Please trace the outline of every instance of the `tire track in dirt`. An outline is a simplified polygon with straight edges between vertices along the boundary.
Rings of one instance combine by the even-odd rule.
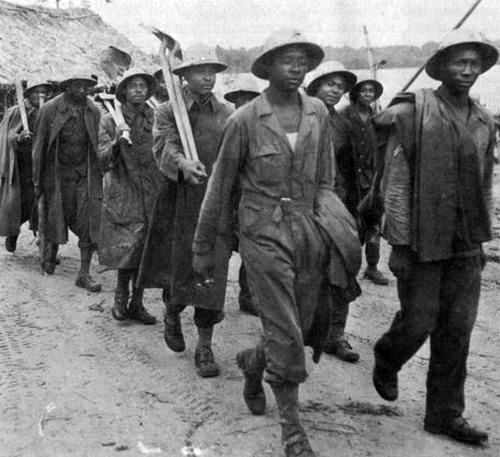
[[[115,376],[140,376],[145,392],[162,399],[169,403],[182,422],[186,423],[188,427],[185,440],[187,446],[191,445],[192,435],[203,426],[214,423],[220,419],[224,411],[215,407],[219,402],[214,394],[213,384],[209,381],[198,379],[193,364],[177,359],[174,367],[165,366],[164,357],[157,357],[160,346],[162,351],[166,350],[163,341],[151,338],[152,328],[132,326],[126,328],[118,325],[110,319],[99,316],[92,323],[92,330],[101,343],[107,347],[113,347],[112,357],[121,359],[118,363],[113,363],[114,368],[119,367],[119,372]],[[145,347],[143,342],[144,334],[149,335],[148,340],[153,343],[153,347]]]
[[[0,396],[2,416],[2,433],[5,437],[6,443],[10,444],[9,435],[12,431],[24,430],[33,426],[34,414],[33,406],[39,402],[33,388],[43,384],[43,376],[44,362],[39,356],[44,349],[43,337],[40,333],[41,328],[34,323],[36,314],[45,306],[43,302],[33,297],[33,290],[27,282],[20,278],[6,266],[2,264],[0,271],[4,285],[1,289],[2,299],[2,306],[0,312]]]

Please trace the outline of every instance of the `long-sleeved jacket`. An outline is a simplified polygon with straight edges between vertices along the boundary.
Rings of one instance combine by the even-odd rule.
[[[45,104],[40,110],[35,129],[35,135],[33,145],[33,180],[35,188],[39,188],[41,192],[51,194],[50,200],[55,203],[46,209],[45,220],[45,235],[50,242],[60,244],[66,243],[68,239],[67,228],[65,222],[62,203],[62,194],[59,157],[60,151],[58,138],[63,127],[70,118],[71,112],[66,93],[62,93]],[[89,140],[87,159],[87,173],[88,187],[90,236],[94,242],[98,242],[102,195],[102,177],[97,156],[98,144],[98,135],[100,114],[99,110],[88,97],[84,109],[84,121]]]
[[[377,145],[377,139],[372,122],[371,115],[366,122],[362,120],[359,114],[353,105],[349,105],[339,113],[348,120],[350,127],[350,136],[352,143],[352,160],[346,164],[342,164],[345,175],[344,178],[347,182],[351,182],[355,183],[348,197],[353,202],[350,206],[355,207],[369,191],[375,174],[375,157]]]
[[[390,244],[411,246],[422,261],[440,260],[474,251],[480,243],[491,237],[488,211],[491,207],[491,190],[493,166],[494,126],[491,115],[476,102],[470,100],[470,116],[465,124],[453,111],[442,90],[426,90],[401,96],[400,101],[377,116],[374,121],[378,127],[389,132],[387,142],[383,188],[386,219],[384,233]],[[423,123],[421,113],[426,113]]]
[[[195,303],[197,298],[193,298],[192,243],[201,204],[206,191],[206,183],[194,186],[184,181],[182,173],[182,162],[185,158],[171,106],[168,101],[157,108],[153,130],[153,153],[159,168],[166,179],[164,182],[155,206],[151,230],[140,271],[139,283],[145,287],[161,287],[170,289],[172,304],[192,304],[211,309],[222,309],[224,301],[227,276],[227,262],[231,247],[222,245],[218,252],[218,267],[215,273],[215,284],[212,298],[201,303]],[[233,110],[228,106],[221,103],[212,95],[202,106],[192,100],[188,100],[187,105],[190,122],[199,158],[210,176],[217,153],[225,122]]]
[[[99,263],[115,268],[135,269],[139,266],[154,204],[159,192],[162,176],[155,162],[152,151],[153,136],[152,131],[154,116],[153,109],[146,105],[142,109],[136,110],[125,103],[122,108],[125,120],[131,129],[132,146],[117,144],[116,126],[110,114],[103,116],[100,123],[98,156],[105,170],[102,211],[99,242]]]
[[[337,237],[328,230],[330,218],[326,206],[319,215],[318,207],[331,197],[343,210],[342,217],[331,223],[341,222],[343,216],[349,221],[352,241],[360,250],[354,221],[335,194],[335,161],[328,112],[320,100],[301,95],[301,121],[294,150],[274,113],[265,92],[237,111],[227,122],[218,156],[201,210],[194,242],[194,251],[201,254],[208,254],[215,251],[216,239],[230,239],[232,231],[231,217],[233,185],[239,181],[241,188],[241,199],[239,205],[239,224],[240,238],[247,247],[257,245],[276,258],[275,268],[282,268],[287,259],[283,259],[283,252],[293,252],[293,257],[302,259],[302,268],[308,270],[308,254],[290,245],[288,226],[299,240],[306,238],[314,239],[305,232],[320,233],[322,237]],[[260,264],[257,256],[251,259],[243,259],[250,269],[270,271],[274,268],[272,264]],[[309,317],[321,311],[324,304],[310,302],[300,311]],[[321,344],[321,336],[318,332],[314,342],[309,340],[312,331],[303,337],[316,347],[316,343]],[[318,250],[328,249],[324,246],[308,246],[308,251],[319,254]],[[280,284],[275,284],[276,300],[290,298],[280,296]],[[301,223],[290,222],[289,214],[293,214]],[[279,282],[281,275],[277,274],[272,280]],[[320,231],[319,219],[325,232]],[[344,228],[337,227],[340,234]]]
[[[21,223],[30,215],[22,213],[30,212],[30,208],[34,202],[34,193],[32,179],[32,140],[27,141],[21,144],[17,142],[17,136],[23,129],[19,108],[17,104],[6,112],[0,126],[0,236],[9,236],[19,234]],[[28,123],[31,133],[34,130],[38,109],[32,106],[26,100],[26,105],[28,117]]]

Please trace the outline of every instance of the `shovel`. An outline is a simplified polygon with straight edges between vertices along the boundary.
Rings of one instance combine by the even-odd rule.
[[[117,81],[130,66],[132,62],[131,56],[127,53],[113,46],[110,46],[101,53],[100,60],[100,67],[110,80]],[[117,127],[121,128],[119,140],[124,140],[128,145],[132,146],[132,142],[130,136],[130,128],[125,121],[121,104],[114,95],[105,94],[98,94],[97,98],[101,100],[108,111],[111,115]]]
[[[161,42],[159,53],[160,62],[175,120],[178,130],[185,156],[192,161],[199,162],[199,159],[184,98],[180,78],[176,75],[172,71],[176,63],[182,60],[182,53],[179,42],[167,34],[154,27],[148,28]]]

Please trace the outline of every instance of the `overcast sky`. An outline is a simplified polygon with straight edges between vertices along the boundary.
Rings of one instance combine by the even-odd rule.
[[[473,0],[246,0],[111,0],[110,4],[102,0],[87,0],[91,5],[105,20],[147,51],[157,51],[158,41],[141,28],[138,24],[154,25],[178,39],[183,47],[202,42],[211,45],[218,44],[225,47],[249,47],[261,45],[271,32],[281,27],[292,26],[300,29],[311,39],[323,45],[364,47],[363,25],[367,26],[373,46],[397,44],[411,44],[420,45],[428,41],[439,41],[448,32],[473,4]],[[467,26],[481,30],[489,39],[500,39],[499,21],[500,17],[500,0],[484,0],[467,22]],[[65,6],[72,2],[75,7],[81,0],[61,0],[61,4]],[[17,3],[34,4],[36,0],[18,0]],[[46,5],[54,4],[55,0],[44,0]]]

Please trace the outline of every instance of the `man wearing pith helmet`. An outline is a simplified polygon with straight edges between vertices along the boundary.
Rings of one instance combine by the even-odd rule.
[[[376,125],[388,133],[383,190],[386,216],[385,235],[392,249],[388,265],[398,280],[398,291],[401,307],[388,331],[376,342],[373,381],[379,394],[388,401],[398,397],[398,372],[430,336],[430,355],[424,428],[431,433],[444,434],[456,440],[478,445],[488,440],[488,434],[468,424],[462,415],[465,407],[464,391],[467,358],[471,334],[477,314],[481,282],[481,271],[486,263],[481,244],[491,238],[490,213],[495,132],[493,117],[468,94],[479,76],[493,66],[498,58],[498,51],[478,34],[460,28],[449,35],[426,64],[426,74],[442,83],[437,90],[426,89],[400,95],[392,102],[392,106],[375,118]]]
[[[335,61],[328,61],[322,63],[317,69],[307,75],[306,82],[306,93],[323,101],[329,112],[338,173],[337,179],[342,188],[342,198],[344,202],[349,201],[355,191],[355,182],[351,179],[345,179],[344,175],[350,177],[354,159],[353,144],[351,136],[351,123],[334,108],[340,101],[343,95],[351,90],[356,84],[357,78],[355,74],[345,69],[342,63]],[[344,295],[334,292],[332,312],[330,322],[330,327],[327,340],[324,347],[324,352],[334,355],[342,360],[352,363],[359,361],[359,354],[353,350],[345,335],[345,328],[348,314],[349,302]]]
[[[117,269],[117,279],[112,316],[119,321],[130,319],[135,320],[147,325],[156,323],[155,317],[149,314],[143,304],[143,288],[137,285],[138,271],[155,201],[159,192],[162,176],[156,165],[152,152],[153,139],[152,130],[154,115],[153,109],[145,103],[154,93],[156,86],[155,78],[141,69],[133,68],[126,71],[117,86],[115,96],[122,105],[122,111],[126,125],[116,125],[110,113],[103,116],[100,123],[98,156],[105,171],[104,178],[103,199],[99,246],[99,259],[101,264]],[[123,128],[129,129],[132,144],[119,139]],[[132,295],[129,301],[131,287]]]
[[[27,114],[29,130],[25,130],[22,123],[19,105],[14,106],[6,112],[0,126],[0,236],[6,236],[5,247],[8,252],[15,252],[21,225],[30,219],[35,201],[34,189],[32,177],[32,147],[34,128],[40,105],[40,100],[45,100],[52,86],[47,81],[29,82],[24,92],[24,102]]]
[[[343,179],[352,185],[347,195],[346,204],[350,211],[358,217],[360,238],[365,245],[365,253],[367,266],[364,272],[363,277],[378,285],[388,285],[389,281],[377,267],[380,260],[380,244],[381,234],[380,223],[381,215],[372,211],[364,211],[360,209],[366,199],[371,199],[372,194],[371,189],[375,177],[376,167],[377,139],[372,120],[374,113],[372,106],[380,97],[383,92],[383,86],[379,81],[372,79],[365,79],[358,82],[349,93],[350,105],[341,110],[341,115],[347,119],[351,126],[351,136],[353,143],[353,151],[351,167],[344,172]]]
[[[335,163],[328,112],[322,101],[298,92],[306,73],[317,67],[324,55],[322,48],[308,40],[300,31],[285,29],[272,34],[252,66],[253,75],[269,81],[269,87],[258,97],[239,109],[227,122],[216,163],[202,207],[194,243],[194,269],[202,273],[213,266],[217,234],[230,234],[231,195],[236,181],[241,183],[241,199],[239,205],[240,253],[246,266],[250,288],[263,326],[264,336],[256,347],[238,353],[237,362],[245,377],[243,396],[251,414],[265,415],[266,400],[262,382],[263,378],[270,384],[278,405],[282,428],[282,443],[287,457],[311,457],[315,455],[299,419],[298,402],[298,386],[307,378],[304,344],[314,346],[314,361],[318,360],[328,328],[329,291],[330,281],[343,279],[347,288],[348,279],[359,270],[360,250],[354,221],[334,192],[335,176]],[[332,232],[332,226],[343,236],[342,243]]]
[[[80,249],[80,267],[75,284],[91,292],[101,291],[101,285],[94,280],[90,274],[90,266],[93,253],[97,248],[102,196],[102,177],[97,157],[98,132],[100,111],[87,95],[96,82],[92,77],[82,72],[60,82],[60,87],[65,91],[46,103],[40,110],[36,125],[33,149],[33,178],[36,198],[44,197],[44,209],[37,217],[44,220],[44,237],[46,245],[42,268],[47,274],[52,274],[55,270],[57,246],[68,242],[68,228],[78,237],[78,245]]]
[[[153,218],[153,235],[147,248],[152,255],[144,264],[143,277],[146,287],[164,287],[163,298],[166,306],[164,338],[168,347],[175,352],[183,352],[186,347],[181,324],[180,315],[187,305],[194,305],[194,320],[199,338],[195,350],[195,364],[197,372],[201,377],[211,377],[219,375],[219,368],[214,358],[212,347],[212,338],[215,325],[224,318],[223,309],[227,279],[228,260],[231,252],[230,240],[220,240],[218,247],[217,267],[208,278],[197,278],[192,269],[192,242],[200,208],[206,190],[207,178],[211,173],[225,122],[233,110],[227,105],[220,102],[213,93],[217,73],[223,71],[228,67],[214,56],[205,54],[188,56],[173,72],[185,81],[186,105],[199,159],[195,161],[187,158],[184,152],[170,101],[161,105],[157,109],[153,131],[153,153],[160,171],[166,178],[165,185],[158,199],[157,212]],[[214,279],[213,285],[205,279]]]

